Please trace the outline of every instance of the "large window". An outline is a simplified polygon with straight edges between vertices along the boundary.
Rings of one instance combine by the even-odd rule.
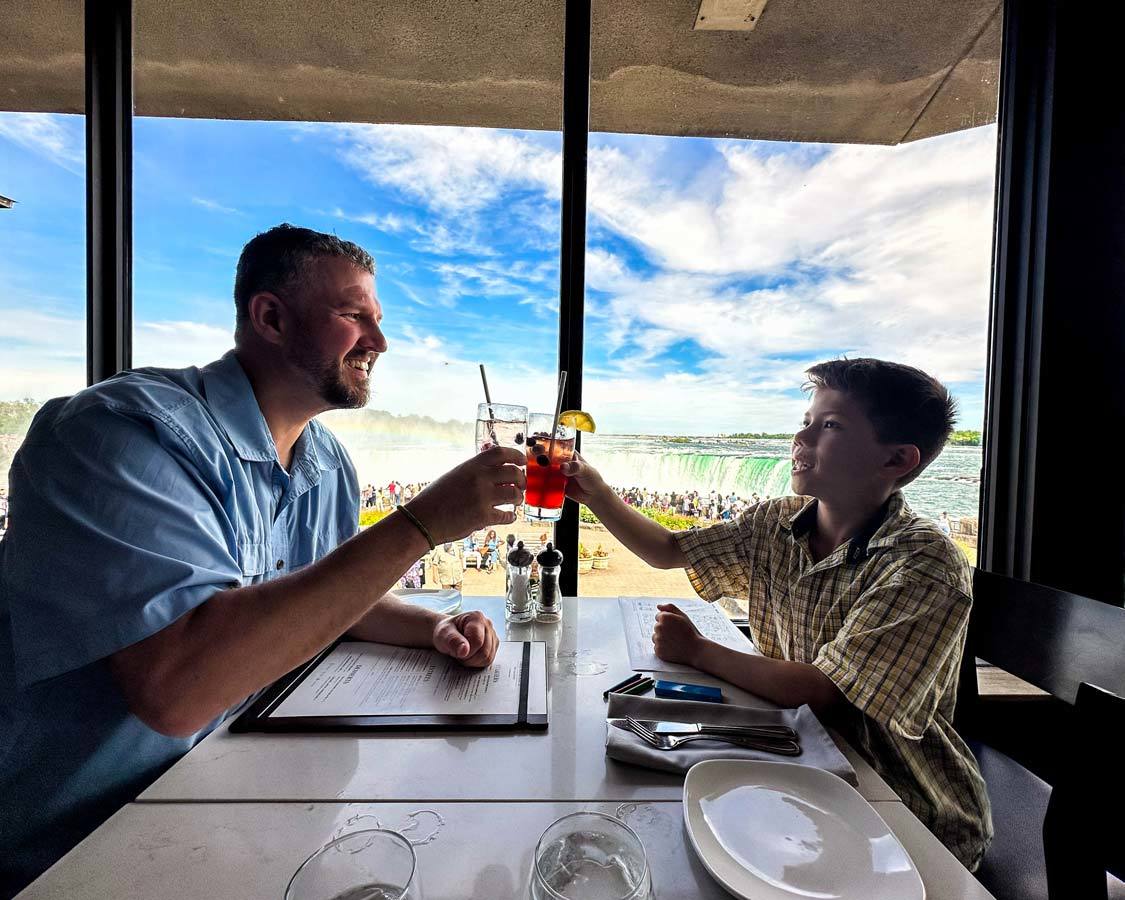
[[[204,364],[232,346],[234,268],[241,248],[252,236],[284,221],[335,234],[363,245],[377,260],[376,286],[390,348],[373,369],[372,395],[366,409],[326,413],[322,419],[345,444],[364,490],[363,525],[377,520],[402,499],[475,453],[474,416],[483,396],[478,366],[485,364],[493,400],[550,409],[557,370],[559,206],[561,187],[561,104],[556,87],[562,64],[562,7],[536,7],[523,16],[482,16],[474,5],[418,5],[407,12],[388,4],[344,4],[330,16],[313,18],[274,9],[236,21],[178,6],[138,9],[136,22],[135,229],[134,347],[136,365]],[[470,548],[460,541],[453,549],[466,566],[462,584],[466,594],[501,594],[505,586],[501,565],[483,567],[488,531]],[[497,47],[505,47],[505,61],[527,73],[527,81],[493,79]],[[550,528],[521,522],[511,531],[534,540]],[[517,121],[537,131],[482,127]],[[427,588],[437,573],[426,567]],[[215,80],[186,73],[209,72]]]
[[[86,292],[84,122],[82,116],[0,112],[0,195],[14,202],[0,208],[0,451],[0,490],[6,495],[8,474],[13,456],[36,410],[47,398],[74,393],[85,385],[85,300]]]
[[[790,493],[791,439],[809,402],[801,389],[809,365],[844,355],[881,357],[921,367],[943,380],[960,400],[959,441],[903,493],[918,514],[946,519],[970,556],[974,553],[987,344],[996,136],[995,120],[1001,19],[998,9],[981,7],[959,19],[922,15],[908,34],[874,6],[846,18],[794,16],[792,9],[703,2],[689,11],[671,4],[646,7],[642,39],[622,40],[623,20],[595,3],[588,180],[584,407],[597,419],[599,432],[583,441],[584,453],[626,501],[676,530],[734,519],[753,504]],[[581,543],[609,554],[579,579],[581,595],[695,596],[684,572],[652,570],[608,535],[586,511]],[[739,601],[723,602],[737,616]]]

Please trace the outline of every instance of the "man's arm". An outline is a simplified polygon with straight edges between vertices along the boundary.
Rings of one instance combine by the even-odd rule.
[[[373,608],[428,546],[419,530],[401,512],[395,512],[305,569],[282,578],[252,586],[220,591],[156,634],[114,653],[108,660],[131,711],[152,728],[168,735],[191,735],[230,708],[306,660],[353,626]],[[508,524],[515,515],[495,510],[500,503],[522,502],[523,472],[513,466],[524,461],[518,452],[494,447],[452,470],[413,500],[409,508],[428,527],[435,541],[453,540],[472,529],[491,524]],[[411,643],[420,639],[425,621],[398,612],[391,617],[398,627],[377,631],[383,640]]]
[[[482,667],[489,664],[495,655],[499,641],[486,616],[481,611],[472,611],[453,616],[445,615],[403,602],[389,594],[381,599],[354,625],[348,630],[348,636],[365,641],[392,643],[403,646],[435,647],[469,667]]]
[[[807,704],[819,715],[826,714],[847,700],[834,683],[814,665],[745,653],[729,648],[703,637],[684,613],[673,604],[660,604],[653,636],[656,655],[669,662],[682,662],[727,681],[783,707],[792,708]]]
[[[568,475],[567,496],[587,505],[607,529],[631,551],[653,567],[663,569],[684,568],[688,563],[672,532],[630,507],[607,486],[597,471],[576,453],[574,460],[564,465],[564,473]]]

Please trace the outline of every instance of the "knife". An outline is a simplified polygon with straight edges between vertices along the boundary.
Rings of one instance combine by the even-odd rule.
[[[789,726],[774,724],[752,725],[714,725],[671,721],[649,720],[637,720],[640,724],[656,733],[672,735],[709,734],[753,737],[759,739],[794,740],[799,740],[798,733]],[[609,724],[624,730],[629,730],[624,718],[607,718]]]

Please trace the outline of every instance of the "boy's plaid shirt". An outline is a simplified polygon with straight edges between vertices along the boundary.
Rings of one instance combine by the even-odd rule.
[[[841,731],[911,809],[966,867],[975,869],[992,836],[988,796],[974,756],[952,726],[959,670],[971,604],[971,571],[963,552],[930,521],[915,516],[897,491],[865,531],[814,565],[808,539],[817,500],[806,497],[784,497],[755,505],[736,521],[679,533],[676,538],[687,559],[690,582],[701,597],[712,602],[722,596],[747,600],[750,629],[754,644],[765,656],[812,664],[833,681],[852,706],[840,724]]]

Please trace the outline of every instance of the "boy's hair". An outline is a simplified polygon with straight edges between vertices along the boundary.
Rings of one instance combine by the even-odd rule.
[[[248,322],[248,306],[250,298],[259,291],[280,292],[300,286],[310,262],[321,257],[334,257],[345,258],[371,274],[375,275],[375,263],[370,254],[357,244],[327,233],[283,223],[257,235],[244,246],[237,265],[234,289],[236,312],[235,336],[239,336]]]
[[[832,360],[815,365],[806,371],[808,381],[803,388],[808,391],[825,388],[847,394],[862,405],[881,443],[892,444],[912,444],[918,447],[921,457],[920,464],[895,484],[900,487],[915,479],[940,453],[953,431],[957,416],[957,402],[939,381],[918,369],[901,364],[870,358]]]

